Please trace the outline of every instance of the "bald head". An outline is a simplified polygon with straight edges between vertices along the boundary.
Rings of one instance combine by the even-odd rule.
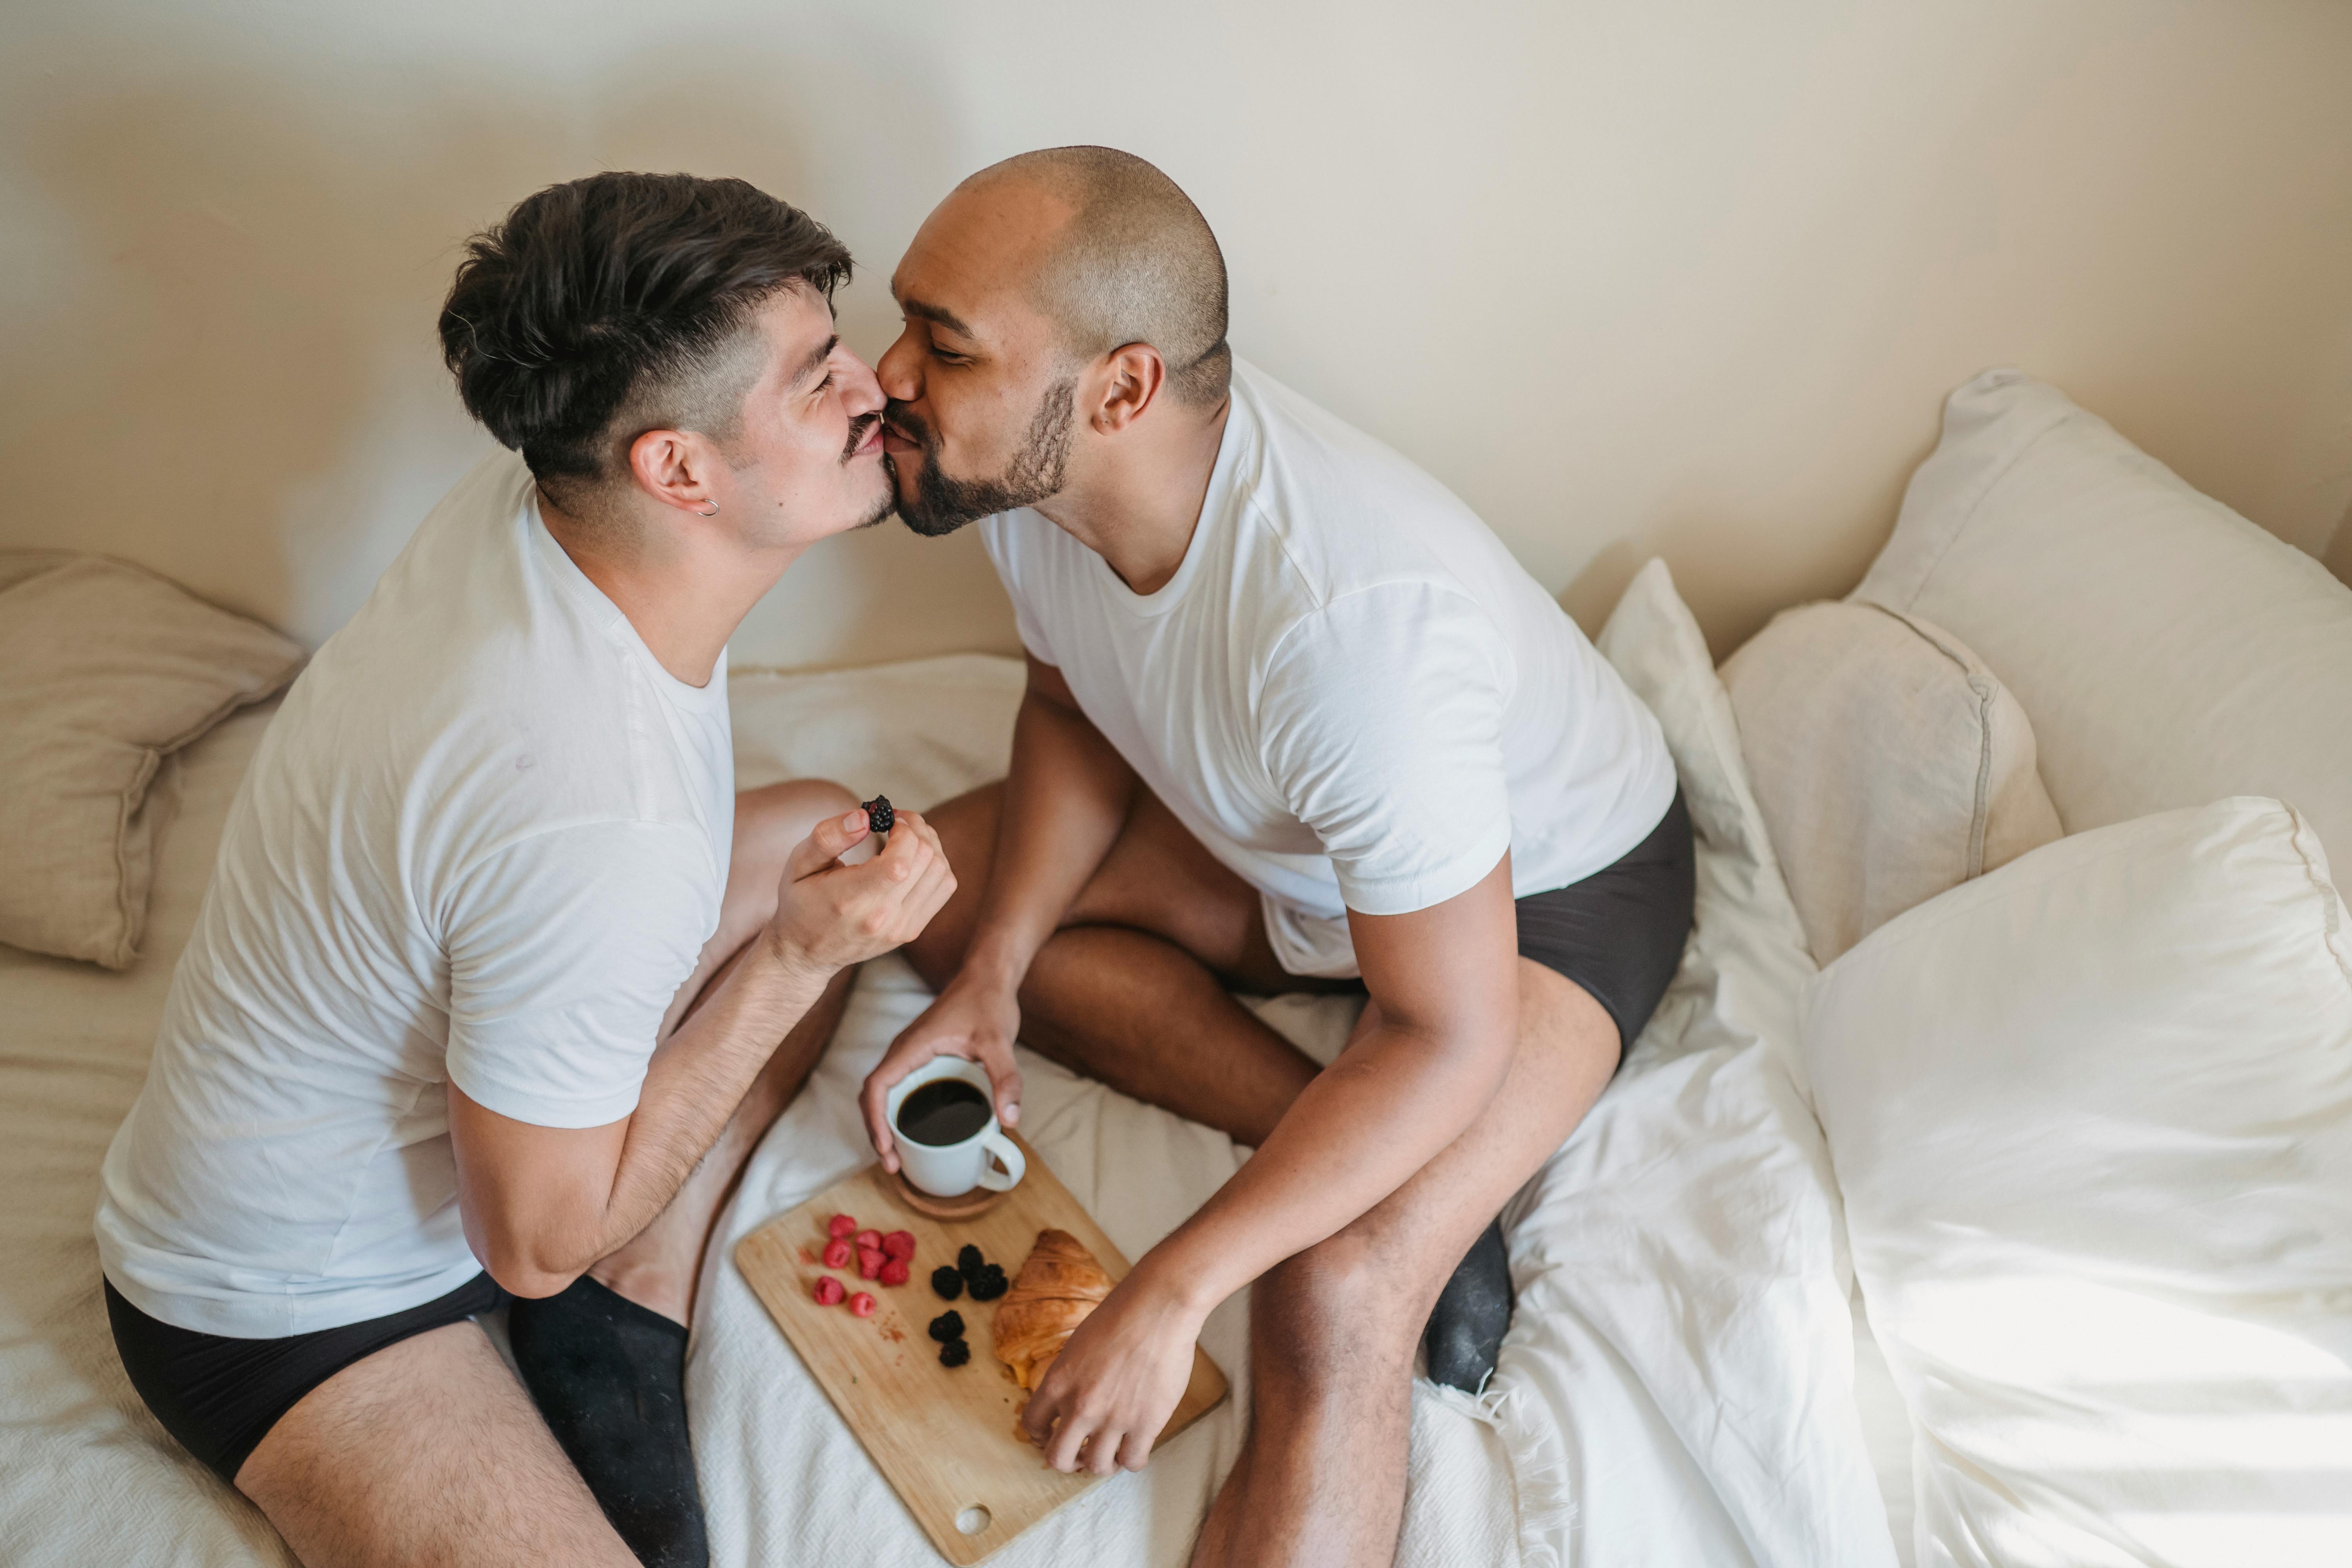
[[[1227,342],[1227,274],[1214,236],[1195,205],[1168,176],[1141,158],[1103,146],[1071,146],[1022,153],[973,174],[959,190],[978,195],[1012,183],[1034,189],[1070,212],[1067,220],[1046,238],[1032,282],[1033,302],[1056,325],[1069,352],[1090,359],[1129,343],[1149,343],[1168,369],[1168,391],[1187,405],[1213,408],[1227,395],[1232,355]]]

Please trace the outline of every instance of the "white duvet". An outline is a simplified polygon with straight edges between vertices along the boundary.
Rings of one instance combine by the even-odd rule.
[[[1489,1395],[1479,1403],[1418,1386],[1403,1563],[1886,1564],[1895,1558],[1856,1414],[1842,1242],[1818,1131],[1780,1067],[1808,961],[1754,813],[1711,671],[1661,579],[1606,647],[1664,719],[1701,830],[1699,935],[1666,1003],[1603,1101],[1511,1210],[1518,1311]],[[260,729],[257,715],[234,720],[189,755],[185,812],[166,842],[148,954],[125,976],[0,950],[0,1562],[15,1564],[277,1563],[286,1559],[266,1523],[171,1445],[131,1394],[108,1342],[89,1226],[100,1156],[142,1078],[171,962],[192,922],[223,812]],[[833,1051],[758,1152],[708,1268],[688,1372],[695,1443],[719,1564],[923,1563],[930,1549],[731,1267],[732,1241],[868,1158],[852,1098],[866,1068],[926,997],[903,963],[869,965]],[[1002,771],[1020,674],[1013,661],[970,657],[821,677],[740,674],[732,680],[740,783],[817,773],[920,807]],[[1235,1169],[1244,1152],[1220,1136],[1031,1058],[1024,1131],[1130,1258],[1146,1250]],[[1242,1300],[1212,1317],[1204,1342],[1234,1379],[1234,1397],[1134,1474],[1098,1487],[993,1558],[1002,1563],[1178,1563],[1244,1430],[1248,1390]],[[1285,1000],[1265,1007],[1276,1026],[1328,1058],[1349,1023],[1349,1003]]]
[[[1843,1260],[1822,1139],[1775,1053],[1793,1050],[1795,994],[1813,971],[1763,837],[1710,666],[1661,572],[1629,599],[1607,649],[1664,718],[1701,832],[1699,939],[1654,1024],[1603,1101],[1510,1210],[1518,1310],[1487,1397],[1477,1403],[1418,1384],[1402,1564],[1885,1564],[1895,1559],[1856,1412]],[[727,1259],[734,1241],[871,1158],[853,1105],[856,1084],[929,994],[901,963],[870,965],[828,1059],[756,1155],[707,1272],[688,1390],[717,1558],[724,1563],[924,1561],[921,1535]],[[886,672],[793,680],[735,679],[739,785],[814,771],[921,807],[1003,772],[1021,676],[1013,662],[967,658],[904,667],[870,716],[923,737],[866,761],[825,683],[871,689]],[[1024,1055],[1025,1134],[1129,1256],[1139,1256],[1193,1210],[1246,1156],[1228,1139]],[[1234,1379],[1234,1398],[1158,1454],[1145,1473],[1108,1480],[1002,1551],[1000,1563],[1178,1563],[1244,1433],[1248,1391],[1242,1297],[1212,1316],[1203,1342]],[[1267,1018],[1326,1060],[1352,1020],[1351,1002],[1290,998],[1264,1005]]]

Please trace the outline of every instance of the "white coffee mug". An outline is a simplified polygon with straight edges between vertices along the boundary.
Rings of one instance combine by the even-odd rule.
[[[1025,1174],[1025,1160],[1020,1148],[1001,1130],[993,1110],[992,1085],[983,1066],[958,1057],[940,1056],[912,1071],[887,1093],[885,1109],[903,1173],[915,1187],[938,1197],[958,1197],[979,1186],[992,1191],[1009,1190]],[[952,1146],[919,1144],[899,1129],[898,1113],[903,1101],[921,1086],[945,1079],[960,1079],[977,1087],[991,1110],[987,1120],[978,1131]]]

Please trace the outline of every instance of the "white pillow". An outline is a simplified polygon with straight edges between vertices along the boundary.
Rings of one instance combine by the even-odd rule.
[[[2081,834],[2050,845],[1892,921],[1822,975],[1809,991],[1802,1044],[1840,1186],[1868,1313],[1914,1422],[1917,1557],[1922,1565],[2352,1563],[2352,933],[2315,831],[2278,802],[2244,796]]]
[[[1664,560],[1653,558],[1635,574],[1594,645],[1658,719],[1675,761],[1696,835],[1737,860],[1748,876],[1758,879],[1764,901],[1777,912],[1790,903],[1762,815],[1753,795],[1733,710],[1695,618],[1679,596]]]
[[[2058,817],[2037,772],[2035,733],[2021,707],[1988,667],[1957,637],[1927,622],[1868,605],[1825,603],[1785,611],[1733,655],[1721,670],[1756,790],[1816,962],[1826,965],[1887,920],[2061,835]]]
[[[2275,795],[2306,815],[2339,865],[2352,865],[2352,593],[2312,559],[2198,492],[2053,387],[2001,369],[1962,384],[1948,399],[1940,444],[1912,478],[1894,534],[1853,596],[1945,626],[1998,671],[2036,727],[2041,775],[2066,828],[2074,832],[2236,795]]]

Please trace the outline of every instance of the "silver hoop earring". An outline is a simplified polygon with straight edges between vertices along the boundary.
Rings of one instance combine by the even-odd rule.
[[[717,515],[719,509],[715,500],[708,511],[699,511],[697,515],[709,517]]]

